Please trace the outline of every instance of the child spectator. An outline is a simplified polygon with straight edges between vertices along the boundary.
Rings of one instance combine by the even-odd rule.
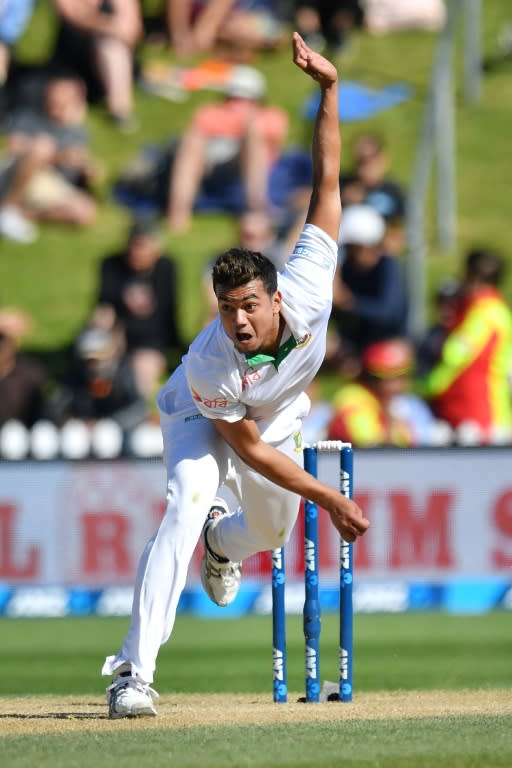
[[[21,109],[11,115],[6,127],[7,162],[3,176],[4,193],[0,203],[0,234],[10,239],[27,243],[37,239],[37,229],[32,220],[61,222],[77,226],[86,226],[92,223],[97,211],[96,204],[87,188],[94,175],[94,168],[89,155],[86,132],[83,124],[86,116],[85,88],[82,82],[73,77],[63,76],[51,79],[45,87],[44,114],[28,109]]]

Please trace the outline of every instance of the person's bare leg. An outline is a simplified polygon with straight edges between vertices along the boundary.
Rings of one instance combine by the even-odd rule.
[[[96,40],[96,58],[98,70],[105,92],[106,107],[112,116],[122,119],[130,119],[133,109],[133,84],[132,51],[128,45],[112,37],[98,36]]]
[[[217,39],[219,43],[229,45],[246,51],[248,55],[253,52],[261,49],[278,47],[288,39],[283,26],[277,22],[273,23],[269,17],[266,23],[257,13],[234,9],[229,15],[219,29]]]
[[[254,210],[267,208],[269,203],[268,194],[268,185],[270,165],[270,155],[269,150],[261,131],[254,120],[248,126],[241,149],[240,158],[240,169],[246,197],[247,208]]]
[[[0,87],[4,84],[7,79],[10,57],[9,47],[7,45],[0,41]]]
[[[17,161],[15,172],[9,188],[2,201],[3,206],[10,206],[21,207],[27,186],[36,173],[44,168],[49,167],[55,155],[55,145],[53,141],[50,137],[41,136],[36,138],[31,142],[30,150]]]
[[[86,193],[79,190],[75,190],[68,199],[38,212],[38,218],[45,221],[63,223],[78,227],[84,227],[92,224],[97,215],[97,206],[94,200]]]
[[[167,217],[170,228],[176,232],[184,232],[189,226],[193,208],[200,186],[206,170],[206,149],[207,139],[202,133],[194,128],[189,128],[185,133],[177,148],[170,179],[169,188]]]

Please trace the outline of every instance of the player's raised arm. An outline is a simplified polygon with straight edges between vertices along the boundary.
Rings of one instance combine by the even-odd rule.
[[[306,221],[314,224],[324,231],[337,242],[341,218],[341,206],[339,182],[341,155],[341,143],[338,110],[338,74],[334,64],[308,46],[297,32],[293,34],[293,59],[295,64],[317,82],[321,90],[320,102],[315,123],[312,147],[313,177],[312,194]]]

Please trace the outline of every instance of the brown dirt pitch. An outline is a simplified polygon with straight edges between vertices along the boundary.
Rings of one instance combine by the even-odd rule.
[[[458,715],[487,715],[512,714],[512,690],[477,690],[473,691],[418,691],[362,693],[357,695],[352,703],[333,702],[308,705],[297,701],[299,694],[289,696],[290,704],[276,705],[264,694],[163,695],[157,702],[159,717],[134,719],[108,720],[105,699],[85,696],[0,698],[0,735],[36,733],[59,733],[83,731],[102,732],[114,729],[170,729],[201,726],[227,726],[266,725],[310,721],[337,721],[439,717]]]

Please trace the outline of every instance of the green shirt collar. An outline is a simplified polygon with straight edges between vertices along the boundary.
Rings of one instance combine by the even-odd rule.
[[[246,357],[246,360],[249,365],[254,366],[266,362],[272,362],[276,369],[277,370],[280,364],[297,345],[296,339],[291,335],[279,348],[276,356],[260,353],[250,357]]]

